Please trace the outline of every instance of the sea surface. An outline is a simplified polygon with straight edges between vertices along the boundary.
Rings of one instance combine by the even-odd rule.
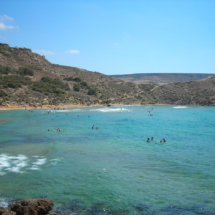
[[[51,198],[55,204],[54,210],[76,214],[123,214],[166,215],[174,214],[191,215],[200,214],[215,215],[215,107],[171,106],[139,106],[133,107],[128,106],[124,107],[92,107],[54,110],[36,109],[32,112],[28,110],[0,110],[0,206],[6,206],[17,199],[30,198]],[[147,137],[155,139],[147,143]],[[160,142],[164,137],[167,142]]]

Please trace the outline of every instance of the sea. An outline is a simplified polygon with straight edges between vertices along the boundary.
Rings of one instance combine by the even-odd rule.
[[[54,210],[77,215],[99,214],[166,215],[174,214],[189,215],[215,215],[215,107],[186,106],[118,106],[116,107],[96,107],[24,110],[0,110],[0,206],[5,207],[20,199],[31,198],[51,198],[54,203]]]

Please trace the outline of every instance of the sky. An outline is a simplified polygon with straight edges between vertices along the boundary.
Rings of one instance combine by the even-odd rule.
[[[94,71],[109,75],[131,74],[138,73],[215,73],[215,0],[0,0],[0,43],[4,43],[14,46],[29,48],[34,52],[45,56],[51,63],[82,68],[90,71]]]

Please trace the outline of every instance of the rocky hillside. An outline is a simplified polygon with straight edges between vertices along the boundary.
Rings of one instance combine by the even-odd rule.
[[[118,103],[128,102],[131,103],[139,103],[139,98],[135,98],[138,91],[138,87],[135,83],[127,82],[96,72],[93,72],[78,68],[58,65],[48,62],[45,57],[33,52],[29,49],[26,48],[12,47],[6,44],[0,44],[0,63],[2,72],[0,72],[0,103],[17,103],[24,102],[29,103],[58,104],[62,103],[83,104],[97,104]],[[20,70],[29,70],[34,73],[31,75],[21,75]],[[13,86],[14,80],[20,81],[20,85]],[[54,84],[56,79],[61,82]]]
[[[176,104],[180,105],[184,104],[201,105],[215,105],[215,77],[208,78],[198,81],[193,81],[164,84],[148,81],[140,83],[125,81],[96,72],[88,71],[84,69],[53,64],[46,60],[44,56],[37,54],[26,48],[12,47],[6,44],[0,44],[0,105],[10,104],[29,103],[54,104],[82,104],[86,105],[99,104],[122,104],[126,103],[133,104]]]
[[[191,73],[138,73],[140,74],[136,74],[118,75],[112,75],[112,77],[118,78],[122,80],[128,81],[132,81],[138,83],[143,83],[149,81],[155,82],[158,83],[168,83],[181,82],[185,82],[197,80],[201,80],[206,78],[215,76],[215,74]]]

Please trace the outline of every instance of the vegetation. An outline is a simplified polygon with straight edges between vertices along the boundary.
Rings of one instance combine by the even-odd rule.
[[[81,88],[80,85],[77,84],[73,86],[73,90],[76,91],[80,91]]]
[[[16,73],[18,75],[25,76],[29,75],[27,76],[33,76],[34,74],[33,70],[32,70],[27,67],[21,67],[17,70],[10,68],[12,67],[4,66],[0,65],[0,74],[2,74],[7,75],[12,73]]]
[[[64,78],[64,80],[70,81],[81,82],[82,81],[81,78],[77,77],[73,78],[74,77],[67,77],[69,78]]]
[[[4,74],[4,75],[8,74],[12,72],[12,69],[10,67],[6,66],[4,66],[0,65],[0,74]]]
[[[24,67],[20,67],[17,72],[17,74],[24,76],[28,75],[29,76],[33,76],[34,74],[34,73],[31,69]]]
[[[90,90],[89,88],[88,95],[96,95],[96,89],[91,88]]]
[[[4,97],[8,95],[4,92],[5,91],[0,90],[0,97]]]
[[[32,90],[40,92],[46,94],[54,93],[55,94],[64,94],[65,92],[66,91],[70,89],[68,85],[66,84],[65,84],[58,79],[53,79],[49,77],[44,77],[39,81],[37,81],[33,83]]]
[[[30,78],[21,76],[13,75],[9,75],[7,76],[0,76],[0,87],[3,88],[13,88],[15,89],[21,87],[23,85],[30,85],[32,82]]]

